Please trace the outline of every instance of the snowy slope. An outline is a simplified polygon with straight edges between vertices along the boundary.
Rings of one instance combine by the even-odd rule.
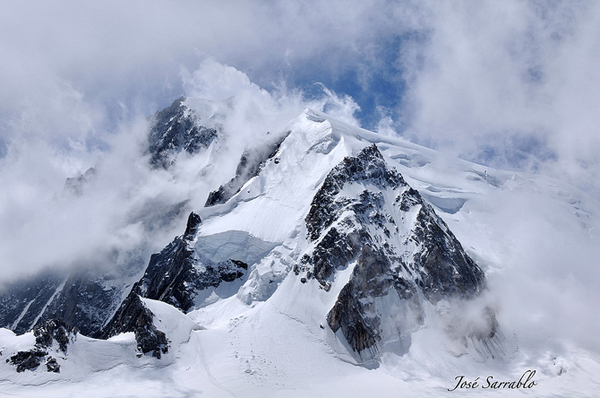
[[[80,396],[83,390],[90,396],[357,396],[433,396],[446,393],[456,385],[456,376],[506,381],[517,380],[527,369],[535,369],[536,386],[526,390],[465,389],[454,394],[521,396],[588,396],[599,387],[593,376],[600,373],[600,358],[593,344],[575,344],[570,327],[558,324],[555,331],[546,330],[545,318],[570,319],[562,313],[580,297],[569,292],[570,303],[558,303],[553,314],[543,313],[538,302],[554,298],[551,288],[558,283],[550,274],[571,275],[575,285],[586,275],[585,261],[596,252],[598,203],[576,189],[544,177],[489,169],[445,156],[397,138],[385,137],[344,124],[318,112],[308,110],[290,123],[276,154],[265,161],[258,175],[250,178],[227,202],[197,210],[202,222],[189,243],[190,249],[216,263],[232,259],[249,264],[248,274],[232,288],[211,291],[211,299],[197,300],[195,309],[185,315],[165,302],[141,299],[154,316],[154,325],[170,339],[170,351],[161,359],[139,355],[132,332],[101,341],[79,335],[59,361],[62,373],[49,373],[41,369],[16,374],[14,366],[0,360],[0,388],[3,393],[19,396]],[[377,361],[359,367],[351,349],[327,326],[327,315],[352,275],[355,264],[338,269],[326,291],[319,280],[292,272],[304,254],[311,254],[317,244],[309,238],[306,222],[313,198],[334,166],[375,143],[387,164],[397,170],[443,220],[488,277],[488,290],[471,300],[445,299],[433,302],[421,299],[424,322],[416,322],[402,302],[383,295],[375,308],[399,319],[387,324],[409,325],[397,342],[389,338]],[[504,339],[492,357],[475,340],[461,341],[468,331],[481,329],[481,314],[490,307],[496,315]],[[33,333],[17,336],[2,328],[0,335],[1,360],[34,345]],[[406,221],[398,236],[408,235],[416,214],[407,211]],[[356,184],[343,187],[340,195],[351,198],[360,194]],[[551,257],[574,264],[564,272]],[[593,321],[577,323],[593,329]],[[590,250],[569,252],[569,246]],[[537,265],[549,263],[547,271]]]

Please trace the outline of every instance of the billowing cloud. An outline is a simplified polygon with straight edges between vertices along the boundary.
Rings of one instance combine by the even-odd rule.
[[[142,114],[131,120],[118,122],[116,131],[99,135],[95,130],[93,107],[84,100],[83,95],[69,86],[52,87],[57,97],[46,113],[43,107],[35,107],[11,122],[11,146],[0,162],[0,185],[10,188],[0,191],[0,266],[3,281],[26,275],[47,267],[51,268],[133,266],[127,263],[132,257],[143,266],[150,254],[159,250],[175,236],[181,232],[188,212],[203,206],[208,194],[233,176],[238,161],[243,151],[256,146],[270,133],[281,134],[286,124],[306,107],[328,112],[352,124],[359,124],[353,115],[359,108],[352,99],[320,86],[319,93],[307,101],[299,90],[289,90],[283,85],[270,93],[254,83],[243,72],[209,58],[204,60],[192,73],[182,69],[180,76],[183,94],[190,97],[189,104],[205,122],[217,124],[220,131],[219,168],[214,168],[206,156],[197,157],[181,156],[176,165],[168,171],[151,169],[146,152],[149,119]],[[86,180],[81,186],[71,190],[67,178]],[[161,214],[171,215],[172,219],[161,220]],[[64,122],[58,117],[69,117]]]
[[[407,72],[408,86],[403,104],[407,135],[426,144],[441,148],[482,163],[523,170],[551,167],[556,175],[568,176],[580,186],[598,194],[597,180],[599,169],[597,154],[600,148],[596,107],[599,102],[600,82],[595,66],[600,60],[598,22],[600,7],[593,3],[571,2],[470,2],[448,3],[431,9],[427,24],[430,28],[424,42],[412,42],[401,58]]]

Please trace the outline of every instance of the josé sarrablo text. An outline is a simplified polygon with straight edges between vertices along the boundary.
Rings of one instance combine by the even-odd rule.
[[[537,370],[526,370],[518,380],[508,381],[495,380],[494,376],[487,376],[484,380],[479,377],[469,381],[464,375],[455,377],[456,385],[447,391],[454,391],[458,389],[474,389],[478,388],[487,389],[527,389],[532,388],[537,385],[537,382],[533,380]]]

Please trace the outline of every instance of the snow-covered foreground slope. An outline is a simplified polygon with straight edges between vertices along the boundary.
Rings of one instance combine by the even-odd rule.
[[[558,358],[552,358],[551,353],[539,358],[528,358],[526,353],[519,353],[509,360],[478,362],[467,356],[456,357],[448,353],[441,336],[433,329],[424,329],[415,333],[410,351],[402,356],[386,355],[378,369],[368,369],[340,361],[322,341],[297,320],[286,315],[270,303],[263,303],[251,309],[244,308],[236,317],[214,324],[207,330],[195,329],[183,315],[157,308],[158,317],[166,324],[178,324],[172,352],[160,360],[150,357],[136,357],[133,334],[125,334],[106,341],[94,340],[80,335],[70,346],[65,359],[58,357],[62,373],[50,373],[43,371],[15,373],[14,367],[2,362],[0,366],[0,385],[3,396],[88,397],[191,397],[199,396],[222,397],[299,397],[316,396],[349,397],[377,396],[388,397],[401,396],[428,397],[451,393],[446,390],[454,388],[456,376],[465,375],[472,381],[479,375],[481,386],[490,375],[490,382],[518,380],[527,369],[534,369],[536,386],[529,389],[499,391],[479,388],[472,391],[456,390],[453,394],[473,396],[522,396],[525,391],[528,396],[589,397],[598,387],[595,377],[600,371],[600,365],[590,353],[574,348]],[[29,346],[33,343],[31,333],[17,337],[4,330],[1,336],[4,353]]]
[[[11,396],[146,396],[169,397],[206,396],[333,396],[435,396],[443,394],[478,396],[592,396],[599,386],[594,376],[600,374],[600,351],[595,335],[599,325],[592,315],[598,300],[594,262],[598,257],[597,202],[578,190],[545,177],[493,170],[451,158],[401,140],[382,136],[342,124],[318,112],[306,111],[283,132],[276,152],[261,158],[260,172],[248,175],[226,201],[197,210],[202,222],[182,239],[200,275],[207,260],[216,263],[232,259],[248,265],[248,272],[239,279],[211,287],[192,297],[195,306],[186,314],[165,302],[141,299],[154,316],[154,325],[170,339],[170,349],[159,359],[138,353],[134,333],[125,333],[103,341],[79,335],[66,352],[50,351],[61,367],[59,373],[47,372],[43,363],[37,370],[18,373],[7,361],[15,352],[32,348],[36,340],[31,332],[18,337],[3,328],[0,332],[0,394]],[[374,359],[354,354],[342,335],[334,333],[327,317],[347,283],[356,276],[357,259],[338,267],[329,278],[310,275],[318,264],[302,258],[313,258],[331,225],[312,237],[306,218],[314,204],[313,198],[333,168],[349,157],[356,157],[374,143],[387,165],[397,170],[441,218],[486,275],[488,289],[468,299],[450,295],[441,299],[425,299],[426,289],[415,289],[419,310],[390,293],[365,296],[362,316],[375,318],[382,344]],[[384,212],[394,218],[395,233],[388,218],[379,229],[361,220],[360,214],[343,207],[332,225],[341,230],[351,221],[370,234],[369,244],[376,246],[390,228],[389,243],[395,250],[417,251],[424,243],[401,245],[409,237],[416,213],[398,212],[388,205],[407,188],[382,186],[354,178],[334,192],[333,203],[356,203],[363,189],[381,193]],[[495,381],[515,382],[529,370],[535,371],[526,385],[532,388],[506,389],[485,388]],[[476,338],[478,332],[489,333],[489,310],[499,325],[490,338]],[[467,382],[478,381],[477,388],[454,388],[462,375]]]

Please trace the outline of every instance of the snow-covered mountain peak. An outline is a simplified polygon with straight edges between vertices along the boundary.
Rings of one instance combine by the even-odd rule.
[[[484,287],[483,272],[470,258],[441,218],[404,179],[379,148],[377,144],[392,152],[396,141],[337,121],[315,111],[307,110],[290,122],[285,132],[271,142],[245,152],[232,179],[210,195],[205,208],[198,210],[200,223],[188,249],[199,259],[219,253],[230,253],[231,259],[248,264],[248,275],[235,295],[231,290],[221,299],[238,300],[248,304],[268,300],[273,304],[322,290],[329,296],[329,305],[318,309],[321,327],[325,321],[336,335],[328,340],[344,342],[340,347],[359,362],[376,360],[383,347],[422,324],[424,315],[423,297],[433,305],[443,298],[470,298]],[[289,283],[304,285],[304,293],[287,294],[293,289],[282,288]],[[390,306],[404,309],[402,318],[389,317]],[[258,256],[251,258],[247,255],[250,243]],[[210,250],[205,249],[209,241],[212,245]],[[319,284],[308,283],[314,278]]]
[[[292,233],[306,212],[315,189],[322,181],[329,170],[353,150],[352,146],[346,145],[346,140],[335,131],[327,121],[314,121],[307,117],[310,113],[303,113],[289,124],[280,142],[265,144],[270,149],[266,151],[261,147],[250,150],[248,155],[240,160],[241,165],[252,161],[256,163],[251,169],[252,173],[245,173],[245,169],[238,166],[238,174],[230,184],[224,184],[222,191],[229,190],[228,199],[224,201],[211,201],[211,206],[200,210],[199,213],[204,222],[200,230],[200,235],[208,235],[230,229],[244,230],[267,241],[283,241]],[[242,217],[237,215],[243,211],[246,215]],[[261,154],[253,155],[253,151]]]
[[[31,334],[16,336],[1,330],[2,351],[26,360],[35,357],[52,369],[59,365],[62,374],[35,373],[41,382],[62,377],[80,381],[76,367],[108,375],[117,368],[140,375],[148,368],[167,372],[180,382],[188,379],[188,370],[205,376],[209,391],[242,390],[248,385],[268,384],[269,392],[285,379],[310,385],[318,373],[358,374],[378,378],[392,372],[390,386],[411,377],[438,375],[439,391],[450,387],[458,369],[481,370],[482,363],[500,367],[520,356],[510,337],[510,323],[498,302],[498,274],[511,267],[516,275],[526,275],[528,259],[522,247],[539,241],[528,239],[527,218],[532,215],[549,227],[566,226],[574,233],[571,242],[581,238],[580,225],[594,225],[592,217],[598,212],[574,190],[542,177],[497,170],[452,158],[404,140],[369,132],[309,108],[273,134],[263,129],[230,151],[235,135],[218,131],[228,100],[218,104],[187,98],[158,113],[151,133],[162,163],[149,172],[175,176],[180,168],[190,168],[190,178],[212,178],[185,210],[194,210],[186,220],[178,219],[181,234],[149,259],[146,266],[125,289],[107,290],[104,281],[49,279],[26,289],[27,295],[3,296],[5,325],[22,325],[23,331],[49,315],[85,321],[89,327],[69,344],[69,356],[36,357]],[[189,152],[186,139],[195,140],[208,128],[215,128],[217,137]],[[88,350],[96,357],[107,351],[118,359],[86,360]],[[9,363],[1,370],[9,381],[15,369]],[[94,312],[93,324],[81,313]],[[546,214],[561,213],[547,222]],[[502,220],[510,212],[510,224]],[[106,341],[88,338],[87,333]],[[224,160],[224,154],[238,154]]]

